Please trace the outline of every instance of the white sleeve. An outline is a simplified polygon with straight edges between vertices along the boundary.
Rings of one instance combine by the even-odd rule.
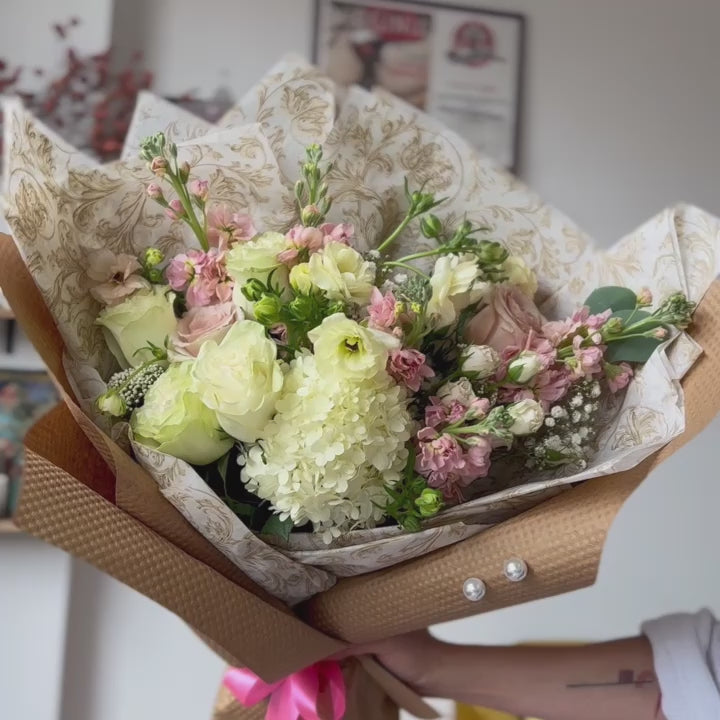
[[[720,716],[720,624],[707,609],[693,615],[671,615],[645,623],[642,630],[649,640],[653,650],[655,670],[662,696],[662,708],[667,720],[718,720]]]

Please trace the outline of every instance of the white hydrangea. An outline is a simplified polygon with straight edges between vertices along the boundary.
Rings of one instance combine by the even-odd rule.
[[[249,490],[271,503],[284,519],[290,517],[296,526],[310,521],[327,542],[350,528],[372,527],[384,517],[383,507],[389,499],[383,487],[399,482],[407,460],[406,444],[411,436],[413,423],[408,412],[406,393],[383,371],[368,380],[329,379],[318,372],[315,358],[308,353],[294,359],[284,381],[283,392],[276,405],[277,414],[266,428],[259,443],[249,449],[242,477]]]

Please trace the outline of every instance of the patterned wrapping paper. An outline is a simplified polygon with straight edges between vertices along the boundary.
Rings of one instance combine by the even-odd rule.
[[[447,198],[439,213],[450,226],[466,216],[525,259],[539,276],[542,310],[551,318],[570,312],[599,284],[647,285],[658,298],[680,289],[698,301],[720,269],[720,221],[694,207],[668,209],[605,252],[599,252],[573,223],[438,122],[393,97],[356,88],[341,93],[315,69],[294,57],[282,61],[214,127],[149,94],[142,95],[121,161],[104,166],[94,165],[11,102],[7,108],[6,214],[16,240],[68,347],[65,367],[86,412],[92,413],[92,399],[101,391],[112,362],[94,322],[98,307],[83,284],[84,251],[108,244],[118,251],[136,252],[152,244],[170,252],[183,244],[182,227],[169,221],[158,206],[146,199],[144,188],[152,177],[137,156],[140,138],[162,129],[174,139],[198,176],[208,180],[212,197],[248,211],[261,229],[289,226],[294,216],[292,185],[305,145],[319,141],[335,165],[328,184],[335,199],[331,218],[355,224],[360,249],[370,249],[403,215],[402,178]],[[466,539],[541,502],[571,483],[631,468],[684,430],[683,395],[678,382],[701,351],[687,335],[681,335],[645,364],[598,440],[598,453],[585,471],[504,489],[444,512],[421,532],[410,536],[393,529],[358,531],[327,548],[304,534],[292,535],[289,544],[274,549],[251,533],[186,463],[135,445],[136,456],[176,508],[229,559],[267,590],[291,605],[332,586],[336,578],[380,569]],[[398,243],[400,252],[428,248],[431,241],[411,231]]]

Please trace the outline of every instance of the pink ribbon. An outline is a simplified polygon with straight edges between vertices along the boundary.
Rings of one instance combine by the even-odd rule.
[[[335,661],[322,661],[295,673],[276,683],[268,684],[248,669],[232,668],[227,671],[222,682],[225,686],[244,707],[252,707],[269,697],[265,720],[342,720],[346,707],[346,690],[343,676],[339,663]],[[321,718],[318,712],[317,703],[320,696],[328,693],[332,704],[332,718]]]

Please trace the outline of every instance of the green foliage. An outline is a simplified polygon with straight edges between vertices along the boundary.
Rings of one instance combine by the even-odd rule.
[[[634,310],[637,305],[637,297],[635,293],[627,288],[616,286],[605,286],[595,290],[589,295],[584,304],[589,308],[591,314],[599,314],[609,309],[615,312],[625,310]]]

